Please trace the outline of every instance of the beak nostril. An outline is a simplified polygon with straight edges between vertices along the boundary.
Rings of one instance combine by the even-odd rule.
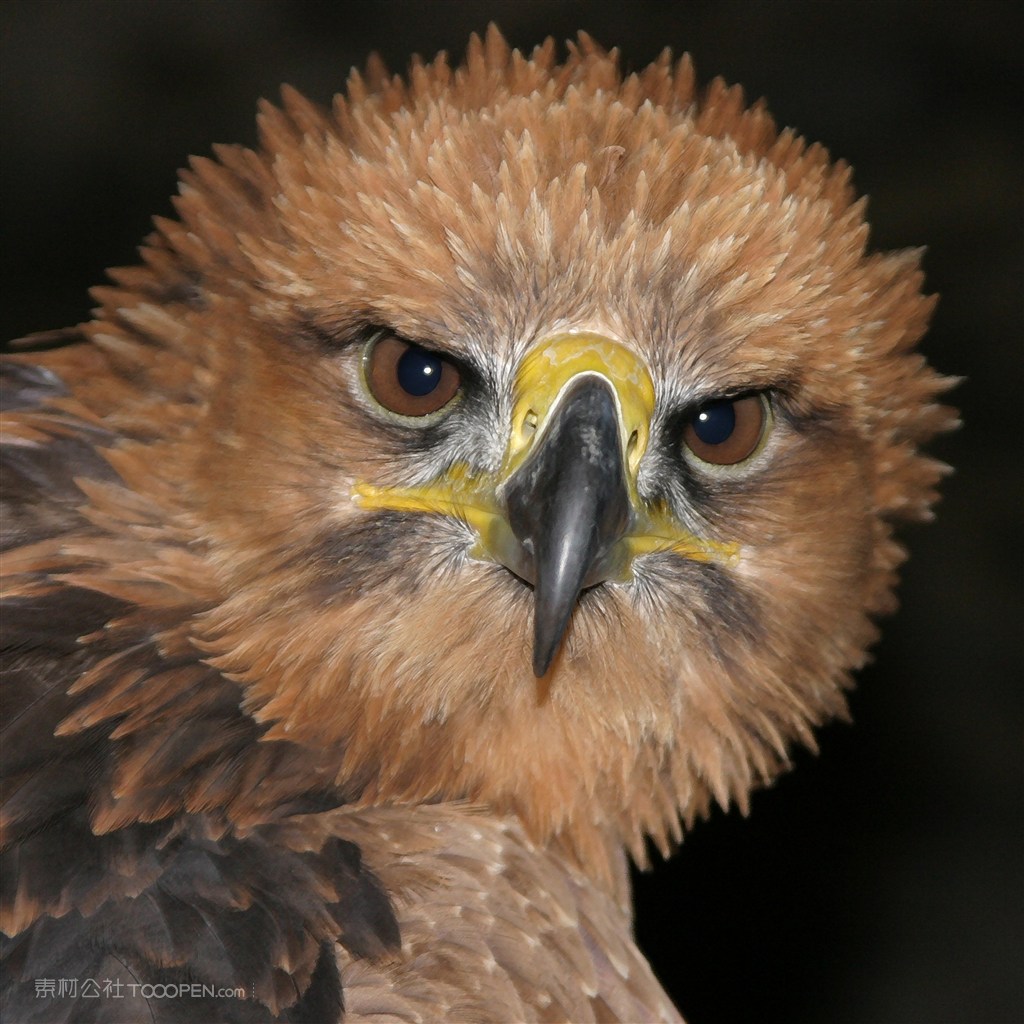
[[[530,437],[536,432],[538,420],[537,414],[533,409],[529,409],[525,414],[522,425],[522,432],[525,437]]]
[[[631,434],[627,442],[626,451],[627,460],[631,460],[636,450],[639,440],[638,431],[634,430]]]

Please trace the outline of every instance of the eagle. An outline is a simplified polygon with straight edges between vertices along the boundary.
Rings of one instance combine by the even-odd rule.
[[[874,253],[850,171],[719,79],[698,90],[691,59],[666,52],[635,74],[584,33],[561,54],[551,40],[524,56],[491,27],[456,67],[443,55],[393,77],[375,57],[324,110],[285,86],[280,106],[261,105],[259,148],[220,146],[182,172],[175,219],[157,218],[136,266],[112,270],[89,323],[24,339],[3,363],[3,707],[2,916],[5,1019],[13,1021],[668,1021],[681,1019],[633,941],[627,858],[645,865],[648,841],[666,855],[713,803],[743,808],[825,720],[845,714],[845,693],[895,598],[899,521],[928,519],[944,467],[920,448],[956,420],[939,399],[950,383],[916,352],[935,300],[923,293],[919,250]]]

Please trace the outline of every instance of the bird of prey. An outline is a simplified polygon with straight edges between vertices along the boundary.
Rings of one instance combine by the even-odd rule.
[[[943,467],[919,447],[954,419],[938,398],[948,385],[914,350],[930,315],[916,251],[873,253],[849,171],[718,80],[698,91],[689,59],[664,55],[635,75],[583,34],[561,58],[550,40],[525,57],[493,30],[471,42],[464,65],[414,61],[404,80],[372,60],[326,111],[285,88],[281,107],[261,107],[259,149],[222,146],[183,173],[174,219],[158,219],[135,267],[113,270],[88,324],[30,339],[4,363],[4,761],[2,918],[6,1021],[627,1021],[680,1019],[632,940],[626,856],[644,863],[646,836],[666,854],[711,803],[744,805],[824,719],[844,713],[844,693],[894,598],[897,520],[926,519]]]

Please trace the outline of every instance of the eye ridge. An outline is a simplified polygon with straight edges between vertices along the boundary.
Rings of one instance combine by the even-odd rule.
[[[374,335],[366,345],[363,358],[363,382],[370,396],[383,411],[391,417],[407,421],[435,422],[437,416],[462,392],[462,373],[455,362],[437,351],[418,344],[389,331],[384,331]]]
[[[770,428],[771,418],[767,398],[762,392],[715,398],[704,402],[683,421],[682,441],[689,455],[701,463],[712,466],[736,466],[748,460],[760,450]]]

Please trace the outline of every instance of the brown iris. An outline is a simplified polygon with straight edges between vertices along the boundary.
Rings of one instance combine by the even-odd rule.
[[[691,453],[702,462],[718,466],[733,466],[749,458],[758,450],[765,435],[768,419],[767,403],[762,395],[749,395],[744,397],[717,400],[706,403],[686,422],[683,432],[683,441]]]
[[[439,411],[458,394],[461,383],[460,373],[454,363],[436,352],[386,333],[370,343],[365,360],[364,369],[366,382],[371,395],[386,410],[402,417],[419,418],[428,416]]]

